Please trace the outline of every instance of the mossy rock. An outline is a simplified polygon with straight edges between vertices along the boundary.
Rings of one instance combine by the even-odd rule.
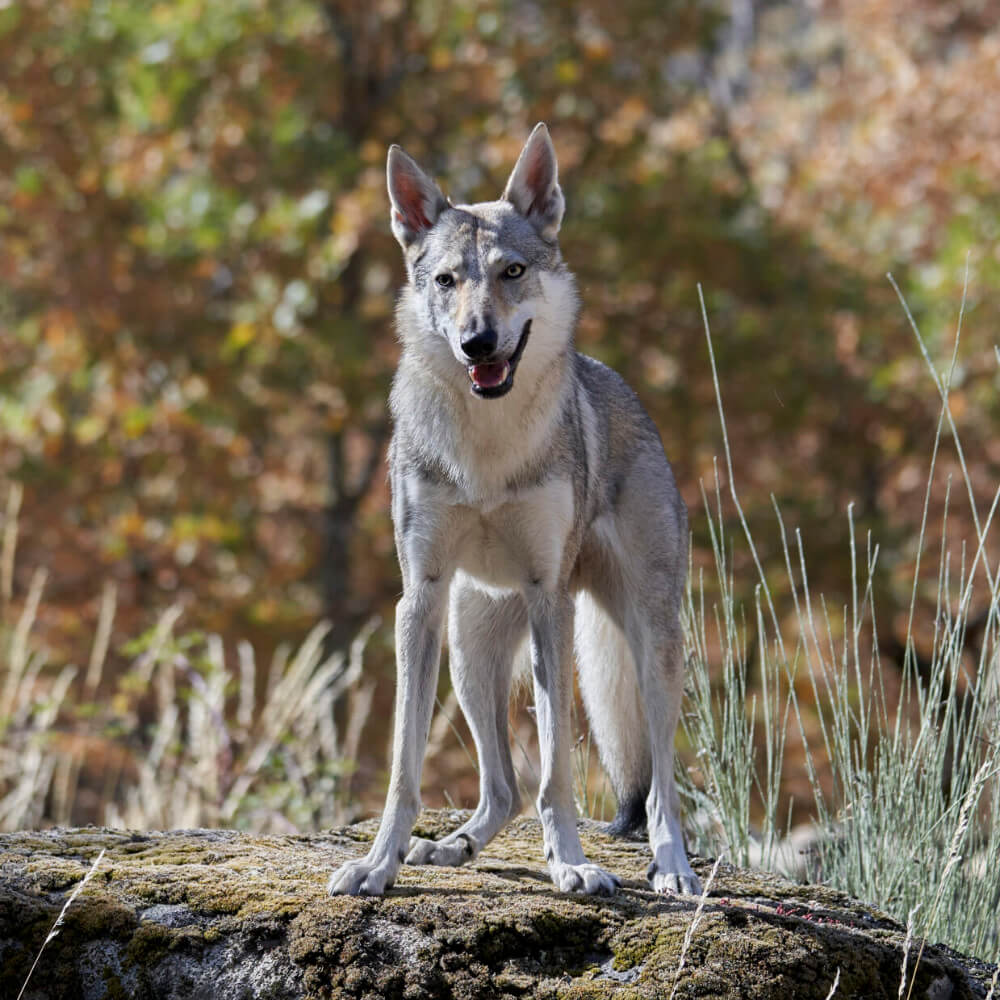
[[[643,876],[648,860],[645,844],[611,839],[592,823],[580,823],[587,856],[623,877],[623,890],[613,899],[558,893],[545,874],[538,822],[522,818],[510,826],[467,868],[404,868],[394,888],[382,899],[326,896],[328,872],[345,860],[363,854],[375,831],[374,821],[312,836],[264,837],[217,829],[138,833],[93,828],[0,835],[0,997],[15,997],[67,897],[102,848],[107,850],[98,870],[74,902],[57,937],[46,946],[25,994],[26,1000],[90,1000],[94,998],[248,1000],[252,998],[634,998],[675,997],[825,998],[838,974],[837,997],[895,998],[899,995],[904,929],[874,909],[827,888],[792,884],[772,876],[721,866],[682,965],[679,956],[698,901],[651,893]],[[938,947],[926,947],[916,971],[913,998],[984,998],[991,968]],[[417,831],[435,837],[459,824],[466,814],[442,811],[422,813]],[[695,858],[694,866],[704,882],[710,863]]]

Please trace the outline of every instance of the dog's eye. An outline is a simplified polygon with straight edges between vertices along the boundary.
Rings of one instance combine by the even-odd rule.
[[[454,277],[449,273],[443,273],[436,276],[435,280],[438,285],[443,288],[451,288],[454,284]]]
[[[503,273],[503,277],[509,279],[516,279],[522,276],[525,272],[526,268],[523,264],[515,262],[507,266]]]

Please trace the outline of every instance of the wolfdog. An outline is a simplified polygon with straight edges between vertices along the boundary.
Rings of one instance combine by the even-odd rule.
[[[540,750],[540,784],[537,801],[551,881],[562,891],[613,894],[621,880],[585,858],[576,827],[570,766],[574,647],[586,713],[619,805],[610,831],[623,834],[646,826],[653,859],[646,874],[656,891],[695,894],[701,890],[685,854],[673,774],[673,743],[682,698],[683,664],[679,611],[687,566],[687,514],[654,424],[619,374],[573,349],[578,296],[556,240],[564,210],[555,152],[544,123],[531,132],[499,201],[455,206],[399,146],[390,147],[386,165],[392,230],[403,250],[408,278],[396,312],[402,353],[389,400],[395,428],[389,451],[392,515],[404,590],[396,614],[397,683],[391,777],[381,826],[366,858],[344,864],[330,878],[329,892],[379,895],[392,885],[402,864],[458,865],[472,860],[521,807],[508,737],[508,705],[517,652],[528,643]],[[446,612],[452,682],[473,735],[480,765],[480,802],[469,820],[439,841],[409,837],[419,808],[421,770],[435,695]]]

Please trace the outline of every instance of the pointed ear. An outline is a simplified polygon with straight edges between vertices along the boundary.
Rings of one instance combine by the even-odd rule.
[[[539,122],[531,133],[520,155],[503,193],[503,199],[512,203],[519,213],[532,222],[544,240],[551,241],[556,239],[564,211],[565,203],[558,180],[556,155],[546,125]]]
[[[394,144],[389,148],[387,160],[387,183],[391,206],[391,226],[393,233],[405,251],[432,228],[441,212],[449,205],[437,185],[399,146]]]

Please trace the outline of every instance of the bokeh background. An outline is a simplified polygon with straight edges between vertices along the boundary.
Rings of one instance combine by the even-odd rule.
[[[397,352],[391,316],[403,265],[389,230],[383,164],[388,143],[401,142],[457,201],[495,198],[534,122],[549,123],[568,207],[560,241],[582,291],[579,347],[623,372],[656,420],[691,512],[695,569],[712,560],[700,484],[712,491],[722,442],[695,285],[704,285],[740,495],[766,571],[784,564],[774,498],[790,533],[800,530],[813,588],[836,610],[849,598],[848,504],[860,539],[878,542],[876,647],[889,668],[902,664],[925,487],[941,402],[886,272],[894,273],[939,369],[948,367],[968,268],[968,294],[950,402],[982,519],[1000,481],[1000,28],[990,0],[623,0],[574,3],[389,0],[188,0],[143,4],[125,0],[0,0],[0,504],[7,503],[2,638],[20,657],[11,687],[37,698],[19,721],[10,694],[7,742],[49,703],[46,737],[61,747],[53,777],[21,822],[100,821],[161,730],[163,702],[149,699],[150,651],[169,631],[173,662],[195,686],[219,679],[218,712],[243,715],[215,754],[233,758],[274,688],[247,668],[250,646],[261,664],[326,618],[325,653],[344,649],[377,615],[350,698],[330,703],[352,751],[317,787],[337,787],[344,815],[380,805],[392,691],[391,609],[399,591],[384,469],[388,388]],[[458,719],[445,712],[430,761],[424,800],[471,805],[477,788]],[[925,550],[935,551],[955,455],[946,435],[936,467]],[[955,478],[948,512],[956,566],[972,533],[970,500]],[[932,636],[939,592],[935,558],[917,593],[917,635]],[[757,579],[742,549],[731,565],[736,592],[750,597]],[[241,677],[253,690],[236,705],[224,689]],[[278,738],[262,755],[286,776]],[[971,612],[970,658],[987,610]],[[330,817],[307,809],[287,822],[304,825]],[[789,604],[778,573],[772,586],[779,609]]]

